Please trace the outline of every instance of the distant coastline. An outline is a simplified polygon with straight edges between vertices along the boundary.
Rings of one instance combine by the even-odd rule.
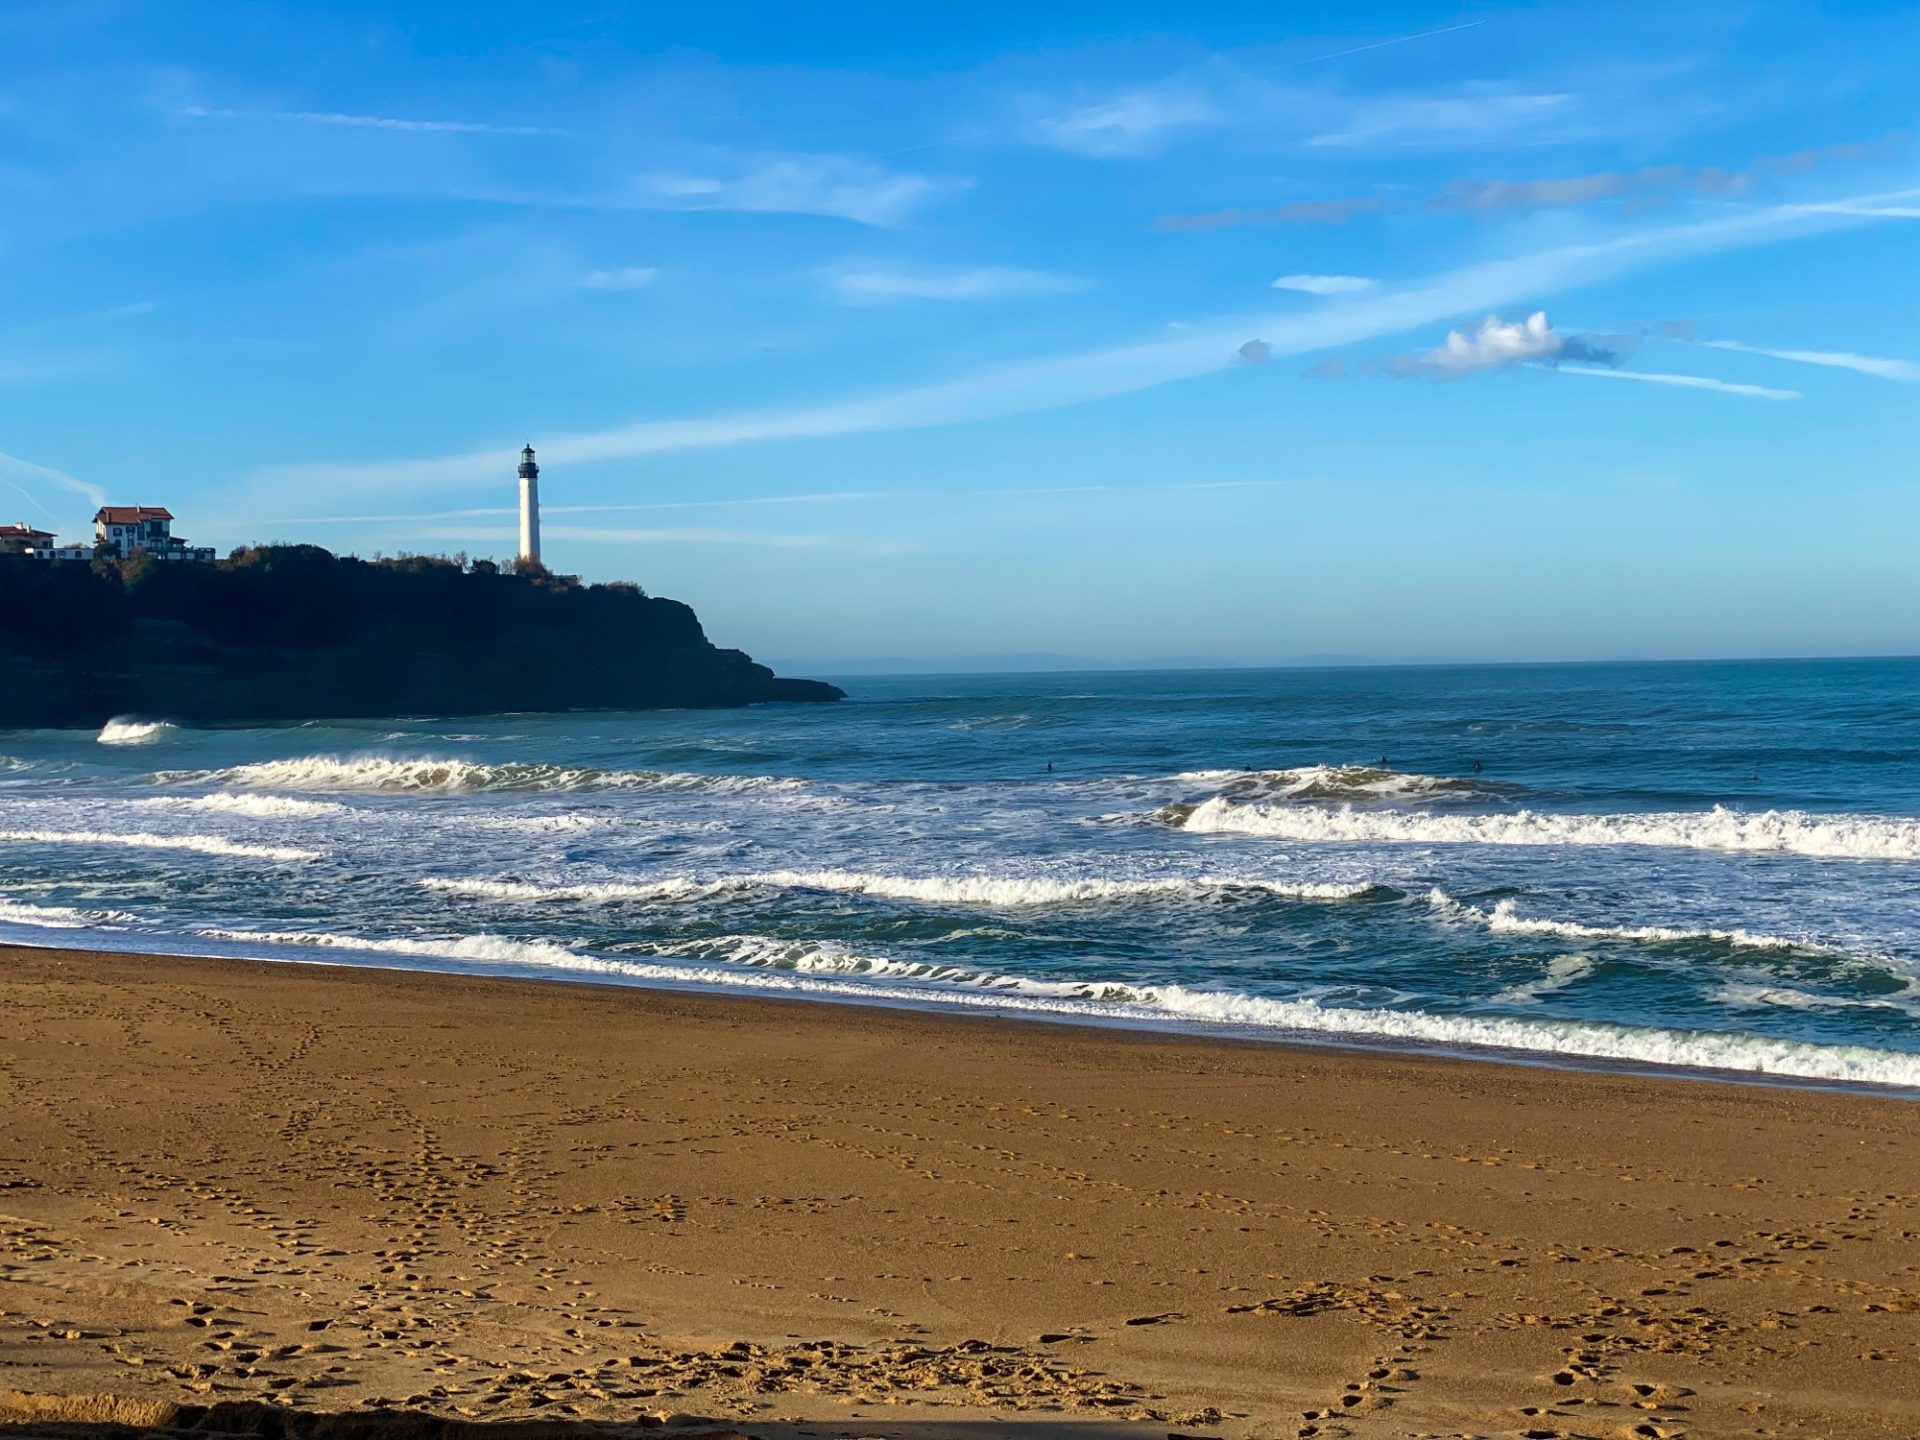
[[[369,562],[298,544],[242,549],[226,560],[196,565],[165,564],[145,554],[85,561],[0,556],[0,657],[13,681],[0,696],[0,727],[94,727],[128,714],[202,724],[437,713],[731,707],[770,702],[822,702],[844,698],[837,686],[781,677],[741,652],[713,645],[690,607],[625,584],[586,585],[533,564],[509,569],[463,558],[415,557]]]

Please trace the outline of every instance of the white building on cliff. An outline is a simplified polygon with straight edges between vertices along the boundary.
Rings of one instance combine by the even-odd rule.
[[[145,553],[159,560],[210,562],[216,558],[212,547],[194,547],[171,533],[172,514],[163,507],[127,506],[104,506],[94,516],[96,550],[103,546],[119,559],[129,558],[136,553]]]

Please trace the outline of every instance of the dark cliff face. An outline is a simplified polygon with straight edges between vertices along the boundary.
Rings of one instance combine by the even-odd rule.
[[[162,563],[141,556],[121,565],[0,559],[0,726],[95,726],[116,715],[138,713],[193,723],[600,708],[706,707],[844,698],[833,685],[780,678],[742,653],[712,646],[690,607],[624,585],[584,586],[564,577],[513,574],[431,558],[369,563],[306,546],[253,548],[217,565]]]

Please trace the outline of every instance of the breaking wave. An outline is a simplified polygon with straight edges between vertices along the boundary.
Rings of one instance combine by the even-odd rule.
[[[285,861],[308,861],[320,858],[322,852],[296,847],[252,844],[229,840],[219,836],[146,834],[134,832],[20,830],[0,832],[0,840],[28,844],[120,847],[191,852],[217,856]]]
[[[1662,926],[1602,926],[1517,915],[1516,901],[1504,898],[1489,910],[1459,901],[1437,887],[1429,891],[1428,902],[1436,913],[1481,924],[1492,933],[1548,935],[1567,939],[1659,943],[1715,942],[1735,948],[1790,950],[1827,954],[1843,954],[1835,948],[1815,942],[1737,929],[1685,928]]]
[[[1350,1041],[1400,1041],[1424,1045],[1842,1082],[1920,1088],[1920,1055],[1856,1045],[1830,1045],[1735,1032],[1612,1025],[1588,1021],[1464,1015],[1328,1005],[1314,999],[1277,999],[1174,985],[1033,980],[953,966],[865,956],[833,944],[736,935],[655,947],[634,958],[588,954],[543,941],[479,935],[445,939],[381,939],[320,933],[206,930],[201,935],[234,943],[317,948],[598,975],[633,981],[783,993],[800,997],[925,1005],[928,1001],[1043,1017],[1128,1020],[1155,1025],[1230,1027],[1285,1036],[1310,1035]]]
[[[177,728],[170,723],[161,721],[142,721],[127,717],[118,717],[107,722],[97,737],[97,743],[113,746],[131,746],[148,744],[158,741]]]
[[[685,790],[725,794],[758,791],[792,792],[808,789],[805,781],[780,777],[621,770],[520,763],[489,764],[455,759],[317,755],[203,771],[161,771],[152,778],[159,783],[213,783],[260,789],[369,791],[374,792],[570,792],[623,789]]]
[[[508,880],[428,878],[418,883],[441,892],[511,900],[639,901],[707,899],[722,893],[758,888],[827,891],[930,904],[953,904],[1007,908],[1123,901],[1144,898],[1214,898],[1238,891],[1305,901],[1338,901],[1398,893],[1376,883],[1324,884],[1285,883],[1258,878],[1211,876],[1160,880],[1064,879],[1041,877],[951,876],[903,877],[834,870],[812,871],[787,870],[708,879],[673,877],[651,882],[609,882],[566,885],[544,885]]]
[[[336,802],[305,800],[289,796],[250,793],[217,792],[199,797],[157,797],[134,802],[143,805],[208,812],[227,813],[257,818],[312,818],[347,813],[348,807]]]
[[[1315,765],[1288,769],[1262,771],[1215,769],[1183,772],[1173,777],[1176,781],[1213,788],[1221,795],[1237,798],[1301,802],[1324,801],[1363,801],[1414,798],[1488,798],[1523,794],[1523,786],[1468,778],[1401,772],[1379,767]]]
[[[1496,815],[1441,815],[1428,812],[1399,813],[1313,806],[1287,807],[1235,803],[1219,796],[1194,807],[1168,807],[1162,817],[1194,833],[1236,834],[1308,842],[1463,844],[1511,846],[1634,846],[1792,854],[1818,858],[1920,860],[1920,821],[1905,818],[1770,810],[1751,814],[1717,806],[1710,811],[1633,814],[1552,814],[1525,810]]]
[[[121,911],[34,905],[0,899],[0,923],[41,928],[70,929],[112,928],[135,921],[137,917]]]

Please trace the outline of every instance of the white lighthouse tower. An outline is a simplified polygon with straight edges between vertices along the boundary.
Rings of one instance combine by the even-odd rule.
[[[533,449],[529,443],[521,453],[521,462],[518,469],[520,498],[519,561],[540,564],[540,541],[538,483],[539,471]]]

